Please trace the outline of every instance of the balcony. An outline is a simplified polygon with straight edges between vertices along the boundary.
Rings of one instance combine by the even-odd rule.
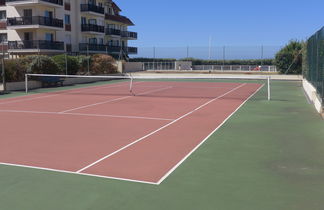
[[[134,24],[130,19],[125,16],[117,15],[115,15],[105,14],[105,20],[110,21],[117,22],[125,24],[129,26],[133,26]]]
[[[104,26],[97,25],[93,24],[81,24],[81,30],[82,32],[95,33],[104,33]]]
[[[92,4],[82,4],[80,5],[81,9],[81,12],[85,12],[94,13],[96,15],[104,16],[104,7],[97,6]]]
[[[126,31],[122,31],[121,36],[128,39],[136,40],[137,38],[137,33],[135,32]]]
[[[47,53],[54,52],[63,52],[64,50],[64,42],[51,41],[41,40],[29,40],[27,41],[9,41],[8,44],[9,52],[16,53],[26,53],[45,52],[49,52]]]
[[[105,32],[106,35],[117,36],[121,36],[121,30],[109,28],[106,28],[106,34]]]
[[[31,4],[45,5],[49,6],[58,7],[62,7],[63,5],[63,0],[6,0],[6,5],[9,6],[29,6]]]
[[[129,39],[136,40],[137,38],[137,33],[135,32],[125,31],[117,30],[119,29],[106,28],[106,32],[105,30],[106,35],[115,36],[119,36]]]
[[[122,50],[127,54],[137,54],[137,48],[135,47],[130,47],[112,46],[100,44],[94,44],[80,43],[79,46],[79,51],[81,52],[98,53],[98,52],[110,54],[118,54]]]
[[[138,52],[138,48],[136,47],[127,47],[127,53],[130,54],[137,54]]]
[[[107,47],[107,45],[99,44],[92,44],[84,43],[80,43],[79,46],[79,51],[88,52],[106,52],[107,50],[108,45]]]
[[[52,28],[59,29],[63,29],[63,20],[59,19],[46,17],[40,16],[35,16],[31,17],[22,17],[8,18],[7,21],[7,28],[10,29],[16,30],[21,29],[40,28],[47,28],[54,29]]]

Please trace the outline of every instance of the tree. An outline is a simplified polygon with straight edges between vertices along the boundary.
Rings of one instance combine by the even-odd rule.
[[[302,72],[302,50],[304,46],[304,42],[296,41],[291,41],[277,53],[275,57],[275,64],[280,72],[284,74],[301,74]]]

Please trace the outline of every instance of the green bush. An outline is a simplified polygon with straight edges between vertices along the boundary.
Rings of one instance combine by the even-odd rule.
[[[30,56],[26,58],[29,59],[29,57],[32,61],[29,66],[27,71],[35,74],[61,74],[63,73],[60,68],[59,65],[50,57],[41,55],[39,56]]]
[[[286,74],[301,74],[302,72],[302,51],[304,44],[303,42],[295,41],[290,41],[287,45],[278,52],[275,57],[275,64],[280,72]]]
[[[112,56],[102,54],[99,54],[92,56],[91,69],[91,74],[107,74],[116,73],[117,71],[117,67],[114,65],[115,61]]]
[[[24,63],[22,59],[12,59],[8,60],[5,60],[5,74],[6,82],[13,82],[24,81],[25,75],[27,72],[27,70],[28,66]]]
[[[57,55],[52,57],[52,58],[58,65],[60,69],[60,71],[66,73],[66,66],[67,68],[67,74],[72,75],[76,74],[79,72],[80,68],[80,64],[78,58],[75,56],[67,56],[63,54],[61,55]],[[67,66],[66,64],[67,62]]]
[[[90,69],[90,67],[92,62],[91,56],[87,56],[81,55],[79,56],[76,57],[76,58],[78,62],[80,68],[78,72],[78,74],[87,74],[88,72],[88,64]]]

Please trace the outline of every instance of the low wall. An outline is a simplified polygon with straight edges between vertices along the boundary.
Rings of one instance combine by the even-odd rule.
[[[323,110],[322,101],[318,95],[317,96],[317,92],[313,85],[305,79],[303,81],[303,87],[305,92],[310,100],[314,105],[318,113],[323,113]]]
[[[16,91],[25,90],[25,82],[8,82],[7,81],[6,86],[7,91]],[[42,86],[41,82],[37,81],[29,81],[28,85],[29,87],[29,89],[34,89],[42,87]]]
[[[175,70],[192,70],[192,62],[190,61],[176,61],[175,64]]]
[[[123,73],[134,72],[143,71],[143,63],[141,62],[126,62],[128,63],[124,63],[123,68]]]

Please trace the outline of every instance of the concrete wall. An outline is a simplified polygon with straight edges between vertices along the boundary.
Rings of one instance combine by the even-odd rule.
[[[314,86],[309,82],[305,79],[303,81],[303,87],[308,97],[314,105],[318,113],[323,113],[323,108],[322,101],[318,95],[317,96],[317,92]]]
[[[123,73],[132,72],[144,71],[143,70],[143,63],[141,62],[126,62],[128,63],[124,63],[123,68]]]
[[[191,70],[192,68],[192,62],[190,61],[176,61],[175,67],[176,69],[174,70]]]

